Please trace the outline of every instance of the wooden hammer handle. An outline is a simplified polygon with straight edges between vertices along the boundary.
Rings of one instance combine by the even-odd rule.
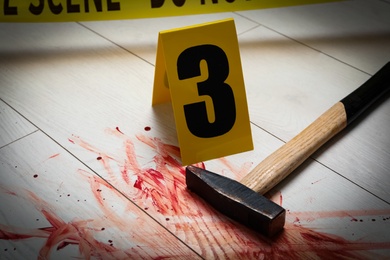
[[[269,156],[259,164],[239,182],[261,194],[264,194],[286,177],[310,156],[315,151],[336,134],[346,127],[347,123],[347,119],[344,106],[340,101],[323,114],[300,133]]]
[[[258,165],[240,181],[244,185],[261,194],[264,194],[286,177],[302,163],[313,153],[331,138],[342,130],[367,108],[378,99],[390,90],[390,61],[379,71],[360,87],[328,110],[300,133],[269,156]]]

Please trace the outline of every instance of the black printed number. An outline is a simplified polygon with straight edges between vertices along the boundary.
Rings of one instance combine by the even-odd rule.
[[[214,114],[215,120],[212,122],[208,119],[206,105],[205,101],[188,104],[184,105],[184,109],[186,121],[188,128],[193,135],[204,138],[210,138],[222,135],[230,131],[234,125],[236,118],[236,109],[234,95],[231,88],[225,81],[229,74],[229,65],[227,57],[225,53],[220,47],[213,45],[199,45],[184,50],[179,56],[177,62],[178,76],[180,80],[188,79],[201,75],[200,64],[202,60],[206,60],[208,71],[208,76],[207,80],[197,83],[198,96],[206,95],[211,97],[214,109]]]

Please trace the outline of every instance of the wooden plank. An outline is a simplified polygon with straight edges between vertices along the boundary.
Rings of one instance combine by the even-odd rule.
[[[229,18],[234,18],[238,35],[259,25],[258,24],[245,18],[233,13],[228,12],[226,13],[222,13],[202,15],[197,15],[173,17],[161,18],[124,20],[105,22],[83,22],[82,24],[92,30],[138,56],[152,64],[155,64],[157,44],[157,38],[159,31],[170,29],[218,20]]]
[[[387,1],[375,0],[371,1],[359,0],[348,1],[283,8],[238,12],[243,16],[253,20],[280,33],[332,57],[368,73],[373,74],[387,62],[390,60],[390,3]]]
[[[276,258],[320,257],[325,255],[332,257],[341,256],[355,258],[386,256],[390,253],[390,242],[387,234],[390,212],[389,205],[318,163],[309,161],[268,195],[289,210],[285,232],[273,240],[267,239],[244,228],[211,209],[208,205],[185,189],[183,169],[180,163],[171,107],[167,104],[152,108],[150,104],[154,67],[76,24],[25,24],[11,26],[1,25],[0,35],[6,39],[7,62],[2,60],[0,68],[8,68],[7,74],[11,81],[0,89],[0,93],[4,99],[95,172],[101,176],[176,236],[204,258],[247,258],[272,256]],[[255,147],[254,151],[206,162],[205,166],[211,170],[239,180],[250,168],[283,143],[254,125],[253,132]],[[44,36],[53,38],[46,43],[34,41]],[[335,61],[326,66],[338,66]],[[22,48],[22,57],[18,52]],[[252,83],[258,78],[254,77]]]
[[[1,131],[0,138],[0,148],[16,140],[37,130],[34,126],[18,114],[10,107],[1,100],[0,101],[0,133]]]
[[[199,258],[196,254],[110,185],[56,144],[41,132],[37,132],[0,150],[0,171],[2,175],[0,182],[0,254],[2,259],[21,259],[35,257],[42,259],[96,258],[100,259],[121,258]]]

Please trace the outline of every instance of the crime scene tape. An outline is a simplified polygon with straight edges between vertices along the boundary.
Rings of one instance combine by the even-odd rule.
[[[124,19],[152,18],[157,17],[202,14],[221,12],[227,12],[280,7],[341,1],[339,0],[186,0],[84,0],[2,0],[0,8],[3,7],[1,11],[0,22],[60,22],[83,21],[115,20]]]

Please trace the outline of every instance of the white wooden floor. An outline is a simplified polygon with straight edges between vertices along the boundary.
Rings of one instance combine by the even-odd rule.
[[[219,214],[185,188],[171,106],[167,104],[151,107],[151,101],[158,31],[230,17],[235,19],[239,40],[255,149],[249,152],[204,162],[207,169],[239,180],[254,166],[300,131],[331,106],[358,87],[390,59],[390,0],[352,0],[343,2],[232,13],[151,19],[99,22],[35,24],[0,24],[0,259],[19,259],[50,258],[54,259],[85,258],[102,259],[119,258],[203,258],[207,259],[318,258],[390,259],[390,101],[389,94],[342,133],[332,140],[267,195],[287,209],[287,223],[283,233],[271,240],[253,232]]]

